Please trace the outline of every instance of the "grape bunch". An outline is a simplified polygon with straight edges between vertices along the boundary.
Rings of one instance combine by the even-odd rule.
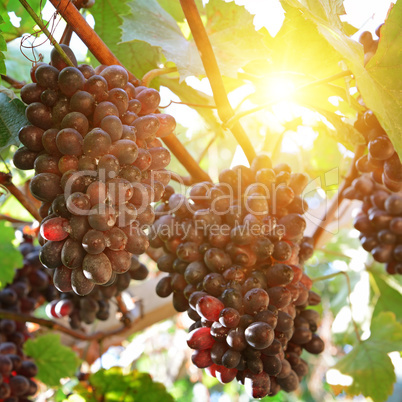
[[[392,192],[377,183],[369,175],[363,175],[355,180],[345,194],[345,198],[356,199],[363,201],[361,210],[355,219],[354,226],[360,233],[359,237],[363,248],[372,254],[373,258],[378,262],[386,264],[386,271],[390,274],[402,274],[402,194]]]
[[[388,189],[394,192],[402,191],[402,165],[398,156],[389,138],[386,133],[380,125],[374,114],[369,110],[358,117],[355,126],[364,136],[368,144],[368,153],[359,158],[356,163],[357,170],[362,173],[369,173],[374,180],[379,184],[383,184]]]
[[[254,160],[250,168],[239,166],[222,171],[217,184],[205,182],[196,184],[190,190],[189,197],[175,193],[171,186],[167,186],[161,202],[155,209],[157,218],[149,234],[150,246],[163,249],[164,253],[157,261],[158,270],[167,273],[157,284],[156,292],[161,297],[173,296],[173,305],[178,312],[186,312],[194,322],[189,329],[188,344],[193,351],[192,360],[198,368],[204,368],[223,384],[236,379],[244,384],[251,397],[258,398],[275,394],[281,389],[290,392],[295,390],[308,370],[307,363],[300,357],[303,350],[316,354],[321,353],[325,345],[316,333],[319,317],[317,312],[306,307],[320,303],[320,297],[311,291],[312,281],[304,272],[299,260],[305,261],[312,255],[312,240],[303,236],[306,224],[303,214],[307,208],[301,194],[308,181],[307,175],[291,173],[289,165],[280,164],[272,168],[269,157],[261,155]]]
[[[32,396],[36,394],[38,387],[34,379],[38,370],[34,362],[26,357],[23,351],[24,343],[30,336],[25,323],[3,318],[0,322],[0,372],[1,376],[0,393],[0,400],[10,402],[25,402],[30,401]],[[0,308],[13,313],[32,313],[44,294],[51,298],[51,288],[47,276],[41,270],[37,252],[30,239],[26,239],[21,246],[21,251],[24,256],[24,266],[16,271],[16,276],[11,284],[0,291]]]
[[[82,323],[91,324],[97,319],[103,321],[109,320],[110,312],[110,303],[118,296],[129,287],[131,279],[136,280],[142,280],[146,278],[148,274],[148,270],[146,266],[140,262],[136,256],[132,256],[130,270],[120,275],[115,275],[115,282],[107,286],[100,286],[96,285],[92,291],[88,295],[80,296],[72,292],[64,293],[59,293],[59,297],[48,304],[46,311],[49,318],[60,318],[68,316],[71,329],[81,329]]]
[[[384,130],[371,110],[368,110],[359,115],[354,125],[364,136],[368,145],[368,153],[360,158],[356,163],[356,167],[360,173],[370,173],[371,177],[378,183],[383,185],[390,190],[396,192],[402,190],[402,165],[392,143]],[[372,58],[376,51],[378,46],[378,40],[374,40],[370,32],[366,31],[361,34],[359,41],[363,44],[365,55],[365,64]],[[381,26],[376,29],[376,34],[380,37]]]
[[[35,169],[35,175],[30,184],[31,194],[42,202],[40,213],[43,219],[40,232],[42,248],[40,257],[43,265],[54,271],[54,281],[60,291],[67,292],[72,290],[79,295],[89,294],[96,285],[109,285],[115,274],[122,274],[130,269],[132,255],[145,253],[149,243],[142,226],[154,223],[154,211],[151,203],[160,200],[170,179],[170,173],[165,169],[170,161],[170,154],[159,139],[171,133],[176,126],[173,116],[157,112],[160,99],[159,91],[130,83],[126,70],[119,65],[93,67],[84,64],[77,66],[76,58],[68,46],[62,45],[64,50],[76,67],[69,67],[54,48],[51,54],[51,64],[37,63],[31,70],[32,83],[25,85],[21,91],[21,98],[27,104],[26,115],[31,125],[23,127],[19,133],[19,139],[24,146],[17,150],[13,159],[16,167],[23,170]]]

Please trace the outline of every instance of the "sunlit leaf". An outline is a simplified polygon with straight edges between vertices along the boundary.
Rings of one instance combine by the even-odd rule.
[[[20,128],[28,124],[29,124],[25,116],[25,110],[26,106],[20,100],[16,98],[12,100],[4,93],[0,93],[0,152],[11,145],[19,145],[18,134]]]
[[[6,285],[12,282],[15,273],[15,269],[22,267],[22,256],[16,247],[12,243],[15,239],[15,235],[14,230],[11,226],[4,221],[0,222],[0,258],[2,262],[0,273],[0,288],[2,288]]]
[[[165,386],[158,382],[154,382],[149,374],[140,372],[137,370],[132,370],[128,373],[124,375],[122,367],[113,367],[107,370],[102,369],[90,376],[89,382],[92,387],[86,388],[80,385],[75,388],[76,393],[83,397],[88,402],[97,401],[101,400],[107,402],[111,402],[124,401],[128,402],[147,401],[154,401],[173,402],[173,398],[166,390]]]
[[[375,401],[385,401],[392,392],[396,378],[392,362],[388,355],[389,352],[402,350],[402,325],[395,320],[395,315],[390,312],[382,312],[372,320],[370,329],[371,333],[370,337],[366,340],[356,344],[352,351],[339,361],[335,366],[341,373],[351,376],[353,380],[352,385],[343,387],[348,394],[352,396],[362,394],[367,397],[371,397]]]
[[[287,3],[299,8],[305,18],[315,23],[320,33],[342,57],[356,78],[358,88],[367,107],[373,111],[390,138],[399,156],[402,157],[402,138],[399,134],[402,130],[402,115],[400,111],[402,107],[402,83],[400,79],[400,74],[402,62],[402,53],[399,49],[402,45],[402,26],[400,22],[402,18],[402,2],[398,1],[394,6],[381,31],[381,38],[376,54],[365,67],[363,57],[363,46],[351,39],[333,24],[324,20],[309,9],[301,4],[296,0],[286,0]]]
[[[179,71],[181,80],[188,76],[205,74],[197,48],[193,40],[188,41],[184,36],[174,18],[155,0],[135,0],[127,3],[130,8],[130,15],[123,15],[122,36],[122,42],[130,42],[138,40],[147,42],[151,45],[161,49],[167,60],[175,63]],[[209,31],[209,37],[222,74],[231,77],[236,77],[238,70],[252,59],[265,57],[269,54],[263,42],[261,34],[255,31],[253,23],[253,18],[244,7],[238,6],[234,3],[227,3],[221,0],[211,0],[206,6],[206,12],[208,20],[206,25]],[[249,46],[251,40],[254,46]]]
[[[35,24],[32,18],[18,0],[0,0],[0,16],[4,19],[5,23],[1,27],[5,40],[8,42],[23,35],[25,33],[31,33]],[[43,5],[41,0],[30,0],[29,4],[37,15],[40,15],[41,11],[41,8]],[[7,14],[10,12],[14,12],[17,18],[20,18],[18,27],[14,26],[11,22],[10,16]]]
[[[24,352],[29,356],[33,358],[38,368],[38,373],[37,378],[44,383],[50,386],[58,386],[61,378],[73,376],[78,367],[79,360],[74,352],[69,348],[61,344],[60,335],[51,333],[37,337],[34,339],[29,339],[24,345]]]
[[[123,44],[119,43],[121,39],[121,31],[120,27],[122,23],[122,15],[131,12],[125,0],[121,1],[112,2],[105,0],[97,0],[94,5],[90,10],[95,20],[95,31],[123,64],[123,65],[139,79],[147,72],[158,67],[160,59],[160,52],[155,48],[145,42],[137,41]]]

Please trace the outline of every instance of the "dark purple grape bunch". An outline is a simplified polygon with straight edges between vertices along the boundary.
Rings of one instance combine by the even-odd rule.
[[[149,243],[142,226],[152,224],[154,220],[154,211],[151,203],[160,200],[170,179],[170,173],[165,169],[170,161],[170,154],[159,139],[171,133],[175,127],[175,118],[157,111],[160,100],[159,91],[141,86],[133,86],[124,67],[99,65],[95,70],[89,65],[77,65],[76,59],[69,46],[61,45],[75,66],[68,67],[54,48],[51,54],[51,64],[37,63],[31,70],[32,83],[24,86],[21,91],[21,99],[27,104],[26,115],[32,125],[24,127],[19,131],[19,138],[23,146],[14,154],[14,163],[17,168],[25,170],[35,169],[35,175],[30,184],[31,193],[42,202],[40,213],[43,219],[41,226],[41,260],[44,266],[55,271],[60,290],[64,292],[73,291],[80,295],[88,295],[95,285],[107,285],[115,274],[122,274],[130,269],[132,255],[139,255],[145,252]]]
[[[354,226],[360,233],[359,237],[363,248],[372,254],[374,260],[381,263],[385,263],[387,273],[392,274],[402,274],[402,194],[392,192],[377,183],[369,175],[364,175],[354,180],[344,196],[351,199],[357,199],[363,201],[361,209],[354,222]]]
[[[36,364],[23,353],[23,345],[30,335],[25,323],[3,318],[5,319],[0,319],[0,373],[2,380],[0,386],[0,401],[28,401],[36,394],[38,387],[34,379],[38,370]],[[0,291],[0,308],[9,312],[31,314],[42,300],[43,294],[49,294],[50,284],[47,275],[42,272],[38,257],[39,253],[32,243],[32,239],[28,237],[20,246],[20,250],[24,257],[24,266],[16,271],[16,275],[12,283]]]
[[[250,168],[239,166],[221,172],[218,184],[198,183],[191,188],[188,198],[167,187],[161,203],[155,208],[158,218],[149,234],[150,246],[163,249],[164,253],[157,261],[158,270],[168,274],[160,279],[155,292],[162,298],[173,294],[174,308],[180,312],[186,311],[194,322],[189,329],[188,346],[194,350],[192,361],[198,368],[204,368],[224,384],[236,379],[244,384],[251,397],[258,398],[275,394],[282,389],[288,392],[294,391],[307,371],[307,364],[300,356],[303,350],[316,354],[321,353],[325,345],[316,333],[319,319],[318,313],[306,307],[320,303],[320,297],[311,291],[312,283],[299,264],[299,259],[304,261],[310,257],[313,249],[311,239],[304,237],[306,223],[303,214],[307,209],[301,194],[308,181],[307,175],[291,173],[289,165],[283,164],[273,167],[268,156],[257,156]]]
[[[96,320],[105,321],[109,319],[110,315],[110,306],[116,298],[129,287],[131,280],[144,280],[148,275],[148,268],[136,258],[133,254],[130,269],[121,275],[113,275],[113,279],[108,286],[100,286],[96,285],[88,295],[80,296],[72,292],[58,294],[58,298],[50,302],[46,308],[46,312],[49,318],[62,318],[68,316],[71,329],[82,329],[82,323],[91,324]]]

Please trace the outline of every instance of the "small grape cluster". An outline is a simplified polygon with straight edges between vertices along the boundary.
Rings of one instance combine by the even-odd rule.
[[[47,307],[46,311],[49,318],[60,318],[68,316],[71,329],[81,329],[82,323],[91,324],[97,319],[103,321],[109,320],[110,312],[110,304],[112,300],[118,296],[129,287],[131,279],[136,280],[144,280],[148,274],[148,270],[146,266],[138,260],[137,256],[132,256],[132,261],[129,271],[115,277],[115,282],[107,286],[100,286],[96,285],[92,291],[88,295],[80,296],[72,292],[64,293],[60,293],[58,298],[50,302]]]
[[[368,153],[360,158],[356,163],[356,167],[360,173],[370,173],[372,178],[378,183],[383,185],[390,190],[397,192],[402,190],[402,165],[391,141],[374,114],[371,110],[368,110],[359,115],[355,123],[355,128],[361,132],[365,138],[368,145]],[[360,42],[364,45],[365,59],[365,65],[374,55],[378,46],[378,40],[374,40],[370,32],[364,31],[360,37]],[[376,29],[376,33],[380,38],[381,25]]]
[[[362,173],[369,173],[374,180],[379,184],[383,184],[388,189],[395,192],[402,190],[402,165],[398,156],[389,138],[386,133],[380,125],[374,114],[369,110],[358,117],[355,126],[364,136],[368,144],[368,153],[359,158],[356,163],[357,170]]]
[[[15,321],[11,319],[0,319],[0,372],[2,380],[0,386],[0,399],[9,402],[27,402],[37,391],[38,387],[34,379],[38,370],[36,364],[25,356],[22,348],[24,343],[30,336],[25,323]],[[52,287],[49,282],[46,274],[42,272],[38,257],[39,253],[32,244],[31,239],[27,238],[21,245],[21,251],[24,256],[24,266],[16,271],[16,275],[12,283],[0,291],[0,308],[15,313],[32,313],[43,296],[52,297]]]
[[[350,199],[357,199],[363,201],[362,207],[360,213],[355,217],[354,226],[360,233],[359,237],[363,248],[372,254],[373,258],[380,263],[386,263],[386,271],[390,274],[402,274],[402,195],[399,193],[393,193],[377,183],[369,175],[363,175],[353,181],[352,186],[347,189],[344,196]]]
[[[167,297],[173,293],[173,305],[177,311],[184,312],[193,320],[188,338],[188,346],[194,350],[192,361],[198,368],[205,368],[223,384],[238,378],[253,399],[275,394],[281,389],[290,392],[296,389],[308,370],[307,364],[300,356],[303,349],[316,354],[321,353],[325,345],[316,333],[319,316],[317,312],[306,307],[320,303],[320,297],[311,290],[312,282],[299,264],[299,258],[305,260],[312,256],[313,249],[311,240],[303,236],[306,224],[302,214],[308,209],[300,195],[308,181],[307,175],[291,173],[289,165],[281,164],[273,167],[268,156],[260,155],[253,162],[250,168],[239,166],[225,170],[220,175],[218,184],[203,182],[192,186],[188,198],[168,186],[160,204],[155,209],[158,216],[149,234],[151,247],[163,247],[164,253],[157,261],[158,270],[168,274],[160,279],[155,290],[160,297]]]
[[[76,67],[69,67],[54,48],[51,54],[51,64],[37,63],[31,70],[32,83],[25,85],[21,91],[21,98],[27,104],[26,115],[31,125],[23,127],[19,133],[19,139],[24,146],[16,151],[13,159],[16,167],[25,170],[35,168],[35,175],[30,184],[31,194],[42,202],[40,213],[43,219],[40,232],[42,248],[40,257],[44,266],[55,271],[55,283],[62,292],[73,291],[79,295],[89,294],[96,285],[106,285],[113,281],[114,274],[122,274],[130,269],[132,255],[144,254],[149,244],[143,225],[152,224],[154,220],[154,210],[150,203],[160,201],[171,174],[165,169],[170,161],[170,154],[159,139],[172,133],[176,124],[173,116],[157,112],[160,99],[159,91],[141,86],[134,86],[129,80],[128,74],[123,67],[101,65],[94,70],[91,66],[83,64],[78,66],[74,54],[68,46],[62,45],[65,52]]]

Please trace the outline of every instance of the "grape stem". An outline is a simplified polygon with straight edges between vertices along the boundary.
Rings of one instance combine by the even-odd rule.
[[[351,298],[352,289],[349,274],[345,271],[340,271],[335,273],[315,278],[312,278],[312,282],[315,283],[321,281],[328,280],[338,276],[341,275],[345,276],[347,284],[348,290],[348,302],[351,314],[351,319],[357,339],[359,343],[361,342],[361,338],[359,332],[357,324],[353,318]]]
[[[45,25],[26,0],[18,0],[21,4],[26,10],[35,22],[40,28],[41,30],[47,37],[51,43],[56,49],[61,56],[62,58],[69,66],[74,67],[74,65],[67,55],[56,40],[54,38]]]
[[[27,83],[24,81],[19,81],[12,78],[6,75],[1,75],[1,79],[11,85],[11,87],[15,88],[16,89],[20,89]]]
[[[12,183],[12,177],[9,173],[0,172],[0,185],[4,186],[21,204],[35,219],[41,222],[42,218],[41,218],[37,209],[33,203],[27,198],[27,196]]]
[[[73,330],[65,326],[51,320],[39,318],[26,314],[8,311],[6,310],[0,309],[0,319],[9,319],[20,322],[29,322],[37,324],[41,326],[64,333],[74,338],[86,341],[101,340],[111,336],[117,335],[125,331],[137,321],[140,320],[129,321],[125,320],[123,326],[112,331],[106,332],[97,332],[88,335],[82,332]]]
[[[73,31],[70,25],[68,24],[67,24],[60,39],[60,44],[64,44],[68,46],[70,45],[70,42],[72,37]]]
[[[212,181],[208,174],[205,171],[201,169],[199,165],[183,145],[174,134],[170,134],[162,139],[164,143],[165,143],[167,147],[174,155],[178,160],[186,169],[195,181]],[[173,181],[176,179],[172,177]]]
[[[200,55],[206,74],[211,86],[219,117],[224,124],[234,116],[234,111],[230,104],[224,85],[217,61],[206,31],[194,0],[180,0],[180,3],[190,28],[192,34]],[[240,124],[237,122],[231,126],[232,133],[243,150],[250,164],[256,155],[254,148],[249,138]]]
[[[233,126],[238,123],[240,119],[246,116],[257,112],[267,108],[271,106],[281,100],[283,100],[287,97],[282,97],[284,98],[275,99],[263,104],[242,112],[237,113],[227,121],[224,124],[224,128],[232,129]],[[341,78],[346,77],[352,75],[352,73],[349,69],[340,73],[336,74],[332,76],[317,80],[307,83],[295,89],[292,95],[294,95],[304,89],[331,82]]]
[[[107,65],[123,65],[90,26],[71,1],[72,0],[50,0],[51,3],[71,27],[72,29],[85,44],[100,63]],[[137,86],[140,82],[133,74],[128,71],[130,81],[134,81]],[[26,0],[19,0],[22,1]]]
[[[175,101],[171,100],[167,105],[163,106],[159,106],[159,109],[167,108],[168,107],[172,104],[176,104],[185,105],[191,107],[196,107],[205,108],[214,109],[218,108],[214,105],[198,104],[183,102]]]
[[[177,72],[177,68],[175,67],[171,67],[169,68],[160,68],[151,70],[144,75],[142,79],[142,85],[146,87],[149,87],[151,81],[155,78],[159,76],[175,72]]]
[[[352,182],[359,174],[356,168],[356,163],[359,158],[363,155],[365,149],[365,145],[358,145],[355,150],[354,158],[353,159],[348,173],[344,180],[339,188],[338,192],[332,200],[330,205],[328,209],[323,217],[319,226],[317,226],[312,236],[314,242],[314,246],[316,247],[322,234],[323,234],[328,223],[332,222],[336,212],[339,208],[344,198],[343,194],[346,189],[350,186]]]

